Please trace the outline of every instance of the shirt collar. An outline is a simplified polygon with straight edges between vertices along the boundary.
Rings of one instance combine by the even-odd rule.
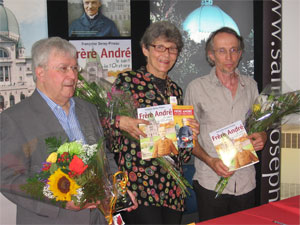
[[[95,18],[99,13],[97,12],[95,15],[91,16],[90,17],[87,13],[86,15],[90,20],[91,18],[91,20]]]
[[[211,82],[219,86],[222,86],[222,84],[216,75],[216,67],[213,67],[210,72],[210,78]],[[237,69],[236,68],[235,72],[238,78],[238,79],[240,86],[244,87],[245,85],[244,79],[242,75],[241,77],[239,70]]]
[[[46,95],[41,91],[37,88],[38,93],[40,94],[43,99],[44,99],[51,109],[52,111],[56,109],[61,109],[62,107],[57,104],[53,101]],[[73,98],[70,98],[70,112],[75,106],[75,102]]]

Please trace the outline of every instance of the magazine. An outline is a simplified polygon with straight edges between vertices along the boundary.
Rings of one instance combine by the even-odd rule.
[[[209,134],[211,139],[220,158],[227,167],[229,167],[229,171],[232,171],[243,168],[256,163],[259,162],[258,156],[257,155],[250,140],[247,136],[247,133],[243,125],[242,121],[237,121],[227,126],[212,132]]]
[[[193,133],[188,121],[187,118],[194,118],[194,109],[192,105],[173,105],[173,114],[174,118],[177,141],[178,148],[191,148],[194,146],[193,139]]]
[[[178,154],[177,140],[176,136],[175,125],[173,115],[172,104],[165,104],[167,105],[162,105],[143,108],[137,108],[138,118],[141,119],[147,120],[151,123],[148,125],[144,124],[140,124],[139,127],[143,132],[147,134],[147,137],[140,136],[140,140],[142,159],[147,159],[159,157],[166,155]]]

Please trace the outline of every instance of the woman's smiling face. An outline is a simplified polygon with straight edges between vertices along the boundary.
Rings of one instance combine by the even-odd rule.
[[[174,50],[178,48],[174,42],[169,42],[164,39],[159,37],[148,47],[148,50],[144,45],[142,49],[143,50],[143,54],[147,57],[147,64],[146,66],[147,70],[155,76],[164,79],[167,75],[168,71],[172,68],[176,61],[178,56],[178,53],[170,53],[170,48]],[[159,51],[156,49],[164,48],[162,47],[166,47],[165,51]]]

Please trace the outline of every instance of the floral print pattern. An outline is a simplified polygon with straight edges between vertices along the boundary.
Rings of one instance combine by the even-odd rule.
[[[117,162],[120,170],[127,171],[129,179],[128,185],[129,189],[133,192],[136,197],[138,204],[146,206],[150,205],[167,207],[179,211],[183,211],[184,201],[180,189],[173,178],[164,169],[159,166],[158,162],[154,159],[142,160],[139,142],[130,138],[121,135],[119,128],[119,122],[117,118],[107,119],[102,120],[106,135],[109,140],[109,149],[116,153]],[[167,76],[165,93],[161,93],[153,82],[154,76],[146,71],[147,70],[143,67],[136,71],[131,71],[119,74],[114,84],[115,88],[131,93],[135,100],[139,103],[139,107],[145,107],[165,104],[169,104],[169,96],[176,96],[178,104],[183,104],[182,91],[180,87]],[[179,154],[173,157],[176,167],[182,174],[182,162],[186,162],[190,159],[192,148],[180,149]]]

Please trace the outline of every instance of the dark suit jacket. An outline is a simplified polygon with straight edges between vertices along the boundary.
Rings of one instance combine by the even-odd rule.
[[[100,13],[97,13],[99,14],[94,17],[96,18],[91,19],[85,14],[87,13],[83,13],[83,15],[79,18],[72,22],[69,28],[69,37],[103,37],[107,36],[114,37],[118,37],[121,35],[120,34],[114,22],[105,16]]]
[[[40,170],[42,164],[46,159],[48,155],[46,151],[45,138],[54,136],[63,140],[67,140],[67,135],[54,114],[39,93],[35,90],[33,95],[12,107],[6,110],[0,114],[0,121],[1,133],[0,137],[1,143],[1,154],[0,158],[1,168],[1,192],[11,201],[17,205],[17,224],[104,224],[105,220],[102,214],[96,209],[87,209],[76,212],[57,207],[53,205],[26,197],[24,193],[19,190],[20,184],[26,183],[26,179]],[[74,98],[75,102],[75,112],[87,144],[95,144],[103,134],[96,107],[78,98]],[[106,151],[112,174],[118,170],[111,152]]]

